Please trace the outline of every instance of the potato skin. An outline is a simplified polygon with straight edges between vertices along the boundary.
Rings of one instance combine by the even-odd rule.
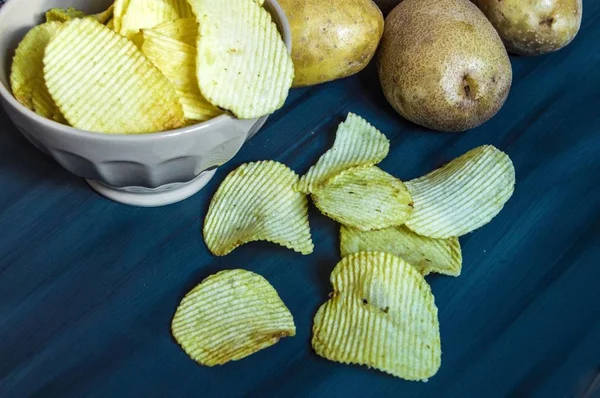
[[[538,55],[558,50],[569,44],[577,34],[581,25],[582,11],[582,0],[473,0],[488,18],[500,34],[509,52],[522,55]]]
[[[512,69],[508,55],[498,34],[482,13],[468,0],[404,0],[386,17],[385,28],[378,55],[378,71],[384,93],[390,104],[405,118],[417,124],[439,131],[464,131],[480,125],[496,114],[506,100],[512,81]]]
[[[294,87],[310,86],[352,75],[363,69],[373,57],[383,32],[383,16],[376,4],[371,0],[278,0],[280,5],[286,14],[291,26],[292,34],[292,57],[295,69]]]

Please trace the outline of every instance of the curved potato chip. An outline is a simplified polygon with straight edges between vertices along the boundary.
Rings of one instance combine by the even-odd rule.
[[[254,119],[271,113],[280,108],[287,97],[294,75],[293,63],[279,32],[269,13],[252,0],[189,0],[198,19],[200,33],[198,41],[197,73],[200,89],[204,97],[215,106],[229,111],[240,119]]]
[[[362,166],[346,170],[328,180],[316,188],[312,195],[315,206],[325,215],[344,225],[350,226],[364,231],[367,230],[380,229],[402,224],[409,218],[412,211],[412,198],[402,181],[394,177],[375,166]]]
[[[239,269],[223,271],[209,277],[187,294],[181,302],[172,321],[172,333],[176,340],[190,357],[202,365],[211,366],[219,365],[244,358],[260,350],[276,344],[282,337],[294,336],[296,332],[293,316],[278,295],[276,291],[265,278],[249,271]]]
[[[64,123],[64,118],[56,105],[50,96],[44,80],[43,66],[43,59],[46,47],[50,41],[58,32],[61,26],[60,22],[47,22],[31,29],[26,35],[17,48],[12,65],[10,78],[13,94],[20,103],[39,114],[45,117]]]
[[[128,40],[92,19],[85,18],[67,21],[47,47],[44,59],[44,73],[48,90],[68,122],[74,127],[90,131],[109,133],[146,133],[166,130],[182,126],[185,121],[182,108],[175,90],[165,76]]]
[[[438,313],[430,287],[416,269],[400,258],[387,253],[360,252],[344,258],[334,269],[330,278],[334,290],[329,301],[320,307],[314,319],[312,345],[318,355],[333,361],[349,364],[365,365],[408,380],[425,380],[436,374],[441,364],[441,349]]]
[[[115,0],[114,4],[113,17],[113,31],[120,32],[121,27],[123,18],[127,10],[130,0]]]
[[[312,242],[308,217],[308,205],[306,196],[293,191],[293,186],[298,180],[297,174],[283,164],[272,161],[262,161],[242,165],[228,175],[220,186],[212,199],[203,229],[205,242],[212,253],[218,256],[226,255],[239,246],[252,241],[265,240],[281,245],[304,254],[312,253],[314,246]]]
[[[407,182],[406,185],[413,197],[415,209],[411,217],[406,223],[407,227],[420,235],[443,239],[455,236],[462,236],[490,222],[501,210],[513,193],[515,182],[515,171],[511,160],[507,155],[491,145],[487,145],[476,148],[453,160],[444,166],[422,177]]]
[[[141,47],[142,51],[146,56],[167,78],[174,86],[181,102],[186,119],[198,121],[206,121],[223,113],[208,102],[200,93],[196,76],[196,48],[187,44],[151,30],[143,30],[143,43]]]
[[[142,29],[152,28],[165,22],[183,18],[194,17],[187,0],[155,0],[151,1],[145,0],[129,0],[124,13],[120,22],[119,33],[124,36],[131,39],[135,35]]]
[[[350,227],[342,226],[340,232],[340,246],[342,258],[361,251],[370,252],[386,252],[397,256],[403,259],[413,266],[423,275],[435,273],[453,276],[459,276],[462,268],[462,256],[460,244],[458,238],[438,239],[424,237],[413,232],[403,225],[374,231],[362,231]]]
[[[390,145],[389,140],[383,134],[361,117],[349,112],[346,120],[338,126],[333,146],[324,154],[319,159],[300,180],[294,189],[306,193],[312,193],[315,187],[337,174],[351,167],[376,165],[388,155]]]
[[[155,27],[150,29],[151,32],[158,33],[178,41],[183,42],[195,48],[197,44],[198,34],[198,24],[195,18],[183,18],[163,23]],[[144,33],[148,31],[147,29],[144,29]]]
[[[65,22],[74,19],[79,18],[90,17],[95,19],[100,23],[104,24],[112,18],[113,14],[113,4],[108,9],[102,12],[95,14],[88,15],[84,12],[72,7],[66,9],[54,8],[46,12],[46,21],[52,21]]]

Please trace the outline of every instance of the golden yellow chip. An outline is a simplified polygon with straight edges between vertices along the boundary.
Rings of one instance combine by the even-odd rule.
[[[84,130],[107,133],[147,133],[167,130],[182,126],[185,121],[183,110],[174,87],[160,71],[130,41],[90,18],[67,21],[47,47],[44,59],[44,73],[48,90],[64,116],[71,125]]]
[[[362,231],[350,227],[342,226],[340,232],[340,246],[342,258],[361,251],[370,252],[386,252],[400,257],[416,268],[423,276],[432,273],[437,273],[452,276],[459,276],[462,268],[462,256],[460,244],[457,238],[437,239],[420,236],[404,226],[399,226],[371,231]]]
[[[31,29],[20,43],[16,51],[12,66],[10,79],[12,91],[16,99],[23,105],[45,117],[64,123],[64,119],[60,111],[50,97],[44,80],[43,65],[43,59],[45,50],[49,42],[59,31],[61,24],[58,22],[47,22]]]
[[[314,319],[312,345],[318,355],[333,361],[349,364],[365,365],[408,380],[426,380],[436,374],[441,364],[441,348],[438,313],[430,287],[416,269],[400,258],[387,253],[360,252],[344,258],[334,269],[330,278],[334,290],[329,301],[321,306]]]
[[[515,182],[515,171],[511,160],[507,155],[491,145],[486,145],[474,149],[434,171],[422,177],[409,181],[406,185],[413,197],[415,210],[406,224],[409,228],[420,235],[443,239],[455,236],[462,236],[490,222],[501,210],[513,193]]]
[[[118,32],[125,37],[130,38],[139,33],[140,29],[145,29],[152,28],[165,22],[176,20],[180,18],[187,18],[194,17],[187,0],[155,0],[151,1],[145,0],[129,0],[124,13],[121,18]]]
[[[279,32],[269,13],[252,0],[190,0],[193,10],[198,17],[200,33],[198,41],[197,73],[200,89],[204,97],[215,106],[229,111],[240,119],[254,119],[271,113],[282,106],[288,94],[294,75],[293,63]]]
[[[112,29],[110,30],[114,30],[114,18],[111,18],[106,24],[107,28]]]
[[[163,35],[175,40],[183,42],[195,48],[197,44],[198,34],[198,24],[195,18],[183,18],[173,21],[169,21],[161,24],[149,30]],[[148,28],[143,30],[147,32]]]
[[[179,306],[172,322],[172,333],[185,352],[193,359],[202,365],[211,366],[219,365],[244,358],[260,350],[276,344],[281,338],[295,335],[296,331],[293,317],[274,289],[265,278],[249,271],[239,269],[223,271],[207,278],[186,295]]]
[[[412,212],[412,198],[402,181],[394,177],[375,166],[362,166],[346,170],[328,180],[316,188],[312,195],[313,201],[317,208],[325,215],[342,224],[362,230],[369,230],[380,229],[403,224],[410,216]]]
[[[84,12],[72,7],[66,9],[54,8],[46,12],[46,19],[49,23],[51,21],[64,22],[78,18],[89,17],[93,18],[100,23],[104,24],[112,18],[113,14],[113,6],[111,5],[108,9],[102,12],[95,14],[88,15]]]
[[[300,180],[295,189],[301,192],[312,193],[315,187],[337,174],[349,168],[364,165],[375,165],[382,161],[388,154],[390,145],[387,137],[362,118],[350,112],[345,122],[341,123],[338,128],[333,146],[318,160]]]
[[[131,0],[115,0],[114,4],[113,19],[113,25],[112,29],[117,32],[121,32],[120,31],[122,25],[122,21],[130,1]]]
[[[142,51],[153,64],[158,67],[174,86],[181,102],[186,119],[197,121],[205,121],[220,115],[222,111],[210,104],[200,93],[196,76],[196,48],[187,44],[151,30],[143,30],[143,38]]]
[[[311,254],[314,247],[312,242],[308,217],[308,205],[306,195],[293,191],[293,186],[298,180],[296,173],[283,164],[272,161],[261,161],[242,165],[227,176],[212,199],[203,229],[205,242],[212,253],[218,256],[226,255],[239,246],[252,241],[265,240],[281,245],[304,254]]]

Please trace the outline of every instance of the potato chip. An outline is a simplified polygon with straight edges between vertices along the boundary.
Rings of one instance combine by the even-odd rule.
[[[462,256],[460,244],[457,238],[437,239],[420,236],[404,226],[398,226],[372,231],[362,231],[350,227],[342,226],[340,232],[340,246],[342,258],[361,251],[370,252],[386,252],[397,256],[403,259],[413,266],[423,275],[435,273],[453,276],[459,276],[462,268]]]
[[[210,104],[200,93],[196,76],[196,48],[187,44],[151,30],[143,30],[143,38],[142,51],[153,64],[158,67],[174,86],[181,102],[186,119],[198,121],[204,121],[220,115],[222,111]]]
[[[165,22],[183,18],[194,17],[190,7],[186,0],[155,0],[151,1],[145,0],[129,0],[119,28],[119,33],[125,37],[130,38],[138,33],[142,29],[152,28]]]
[[[175,90],[165,76],[128,40],[92,19],[85,18],[67,21],[47,47],[44,59],[44,73],[48,90],[68,122],[76,128],[91,131],[109,133],[146,133],[166,130],[182,126],[185,121],[183,110]]]
[[[112,29],[110,30],[114,30],[114,18],[111,18],[106,24],[107,28]]]
[[[197,73],[200,89],[204,97],[215,106],[229,111],[240,119],[254,119],[271,113],[282,106],[288,94],[294,75],[293,63],[279,32],[269,13],[252,0],[189,0],[193,10],[198,17],[200,33],[198,41]]]
[[[12,66],[10,80],[13,93],[16,99],[22,104],[28,108],[35,111],[45,117],[59,121],[64,122],[64,119],[61,113],[49,95],[44,79],[43,66],[43,59],[45,50],[49,42],[59,31],[61,23],[53,21],[36,26],[29,31],[19,45],[16,51]],[[34,104],[34,101],[37,105],[37,110]]]
[[[197,44],[198,34],[198,24],[195,18],[182,18],[174,21],[169,21],[161,24],[151,29],[149,31],[161,34],[175,40],[183,42],[195,48]],[[148,28],[143,30],[147,32]]]
[[[111,5],[108,9],[100,13],[88,15],[84,12],[72,7],[66,9],[54,8],[46,12],[46,19],[49,23],[49,21],[65,22],[74,19],[78,18],[89,17],[93,18],[99,22],[103,24],[110,20],[113,14],[113,6]]]
[[[227,176],[212,199],[203,229],[205,242],[212,253],[218,256],[226,255],[239,246],[252,241],[265,240],[281,245],[304,254],[311,254],[314,247],[312,242],[308,217],[308,203],[305,195],[293,191],[293,186],[298,180],[297,174],[283,164],[272,161],[261,161],[242,165]]]
[[[333,361],[349,364],[365,365],[408,380],[426,380],[436,374],[441,364],[441,348],[438,313],[430,287],[416,269],[400,258],[387,253],[360,252],[344,258],[334,269],[330,278],[334,290],[329,301],[321,306],[314,319],[312,345],[318,355]]]
[[[474,149],[434,171],[422,177],[409,181],[406,185],[413,197],[415,209],[411,217],[406,223],[409,228],[420,235],[443,239],[455,236],[462,236],[490,222],[501,210],[513,193],[515,182],[515,171],[511,160],[507,155],[491,145],[486,145]]]
[[[122,21],[130,1],[131,0],[115,0],[114,4],[113,19],[113,31],[119,32],[122,25]]]
[[[221,365],[230,361],[236,361],[277,343],[281,338],[295,335],[296,331],[293,317],[274,289],[265,278],[252,272],[239,269],[222,271],[207,278],[186,295],[179,306],[172,321],[172,332],[174,337],[188,355],[200,364],[208,366]]]
[[[345,122],[341,123],[338,128],[333,146],[318,160],[300,180],[295,189],[301,192],[312,193],[315,187],[337,174],[349,168],[364,165],[368,166],[378,164],[388,155],[390,145],[387,137],[362,118],[350,112]]]
[[[313,201],[317,208],[325,215],[342,224],[363,230],[380,229],[403,224],[409,217],[412,212],[412,198],[402,181],[394,177],[375,166],[362,166],[346,170],[328,180],[316,188],[312,195]]]

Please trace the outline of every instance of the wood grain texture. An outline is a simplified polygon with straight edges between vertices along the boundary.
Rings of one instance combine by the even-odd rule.
[[[157,209],[133,208],[106,201],[27,143],[0,110],[0,396],[99,396],[203,396],[317,396],[490,397],[517,396],[555,397],[582,396],[600,371],[600,41],[600,2],[585,1],[582,31],[572,44],[563,50],[540,58],[513,57],[514,85],[505,107],[486,125],[463,134],[433,133],[403,121],[385,101],[372,66],[355,77],[312,88],[294,90],[285,105],[201,193],[179,204]],[[329,274],[338,260],[338,226],[310,208],[315,252],[307,258],[269,243],[251,243],[220,259],[210,255],[201,238],[201,225],[212,195],[227,173],[243,162],[266,159],[281,160],[301,174],[332,144],[336,127],[350,110],[366,118],[391,139],[391,153],[380,167],[403,179],[415,178],[478,145],[493,144],[510,155],[516,165],[517,183],[515,194],[494,222],[461,239],[465,264],[460,278],[428,276],[439,307],[443,356],[440,372],[426,384],[402,381],[376,371],[329,362],[313,354],[309,344],[313,316],[330,291]],[[272,283],[296,319],[297,335],[241,361],[212,369],[200,367],[186,356],[170,335],[170,321],[182,296],[209,274],[231,268],[245,268],[263,275]]]

